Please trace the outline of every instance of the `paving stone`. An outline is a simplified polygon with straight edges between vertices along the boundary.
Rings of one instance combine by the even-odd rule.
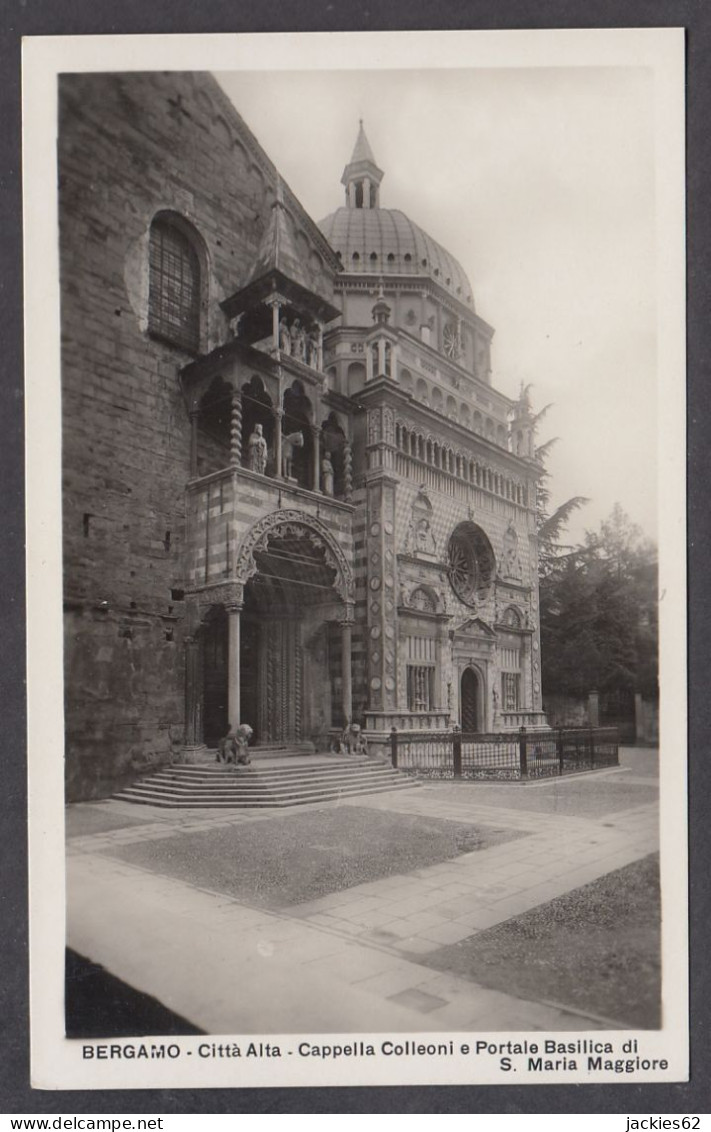
[[[416,1010],[423,1014],[427,1014],[441,1007],[448,1005],[447,1000],[427,993],[418,988],[410,988],[390,996],[390,1000],[396,1003]]]
[[[394,945],[395,949],[405,954],[410,954],[414,955],[421,954],[427,954],[436,949],[440,945],[433,941],[427,941],[420,936],[416,936],[411,938],[401,940]]]
[[[467,925],[455,922],[449,923],[422,929],[418,934],[418,938],[436,942],[444,945],[456,943],[468,937],[473,934],[471,928]]]

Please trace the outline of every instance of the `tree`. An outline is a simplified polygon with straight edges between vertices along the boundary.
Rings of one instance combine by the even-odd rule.
[[[648,697],[657,694],[657,559],[656,548],[616,503],[610,518],[602,522],[599,531],[586,533],[584,543],[551,560],[541,578],[541,637],[543,680],[547,694],[558,692],[584,697],[591,689],[641,692]]]
[[[561,536],[572,513],[588,502],[587,498],[577,495],[562,504],[551,514],[550,509],[551,498],[548,480],[547,457],[559,438],[554,437],[534,448],[534,440],[540,424],[552,407],[550,403],[536,413],[533,412],[530,396],[531,384],[526,385],[522,382],[518,399],[511,413],[511,428],[523,448],[517,448],[518,454],[532,456],[539,469],[536,487],[536,500],[539,572],[542,577],[564,556],[568,549],[561,544]]]

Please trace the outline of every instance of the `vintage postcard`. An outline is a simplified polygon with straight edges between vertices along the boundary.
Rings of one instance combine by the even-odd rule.
[[[32,1047],[33,1085],[48,1089],[378,1084],[679,1082],[688,1078],[686,852],[684,189],[683,32],[678,28],[574,31],[43,38],[24,40]]]

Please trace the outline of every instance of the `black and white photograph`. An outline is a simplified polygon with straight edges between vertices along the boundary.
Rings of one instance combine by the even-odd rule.
[[[27,302],[44,310],[27,337],[31,900],[33,1080],[42,1088],[330,1084],[643,1082],[687,1079],[685,773],[683,35],[677,28],[625,31],[52,38],[25,42]]]

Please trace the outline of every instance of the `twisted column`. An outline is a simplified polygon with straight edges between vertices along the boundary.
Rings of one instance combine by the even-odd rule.
[[[352,490],[353,486],[352,479],[352,449],[350,443],[345,443],[343,450],[344,474],[344,493],[346,501],[352,500]]]
[[[232,392],[231,407],[230,436],[230,463],[237,466],[241,465],[242,453],[242,399],[240,390],[236,390]]]

